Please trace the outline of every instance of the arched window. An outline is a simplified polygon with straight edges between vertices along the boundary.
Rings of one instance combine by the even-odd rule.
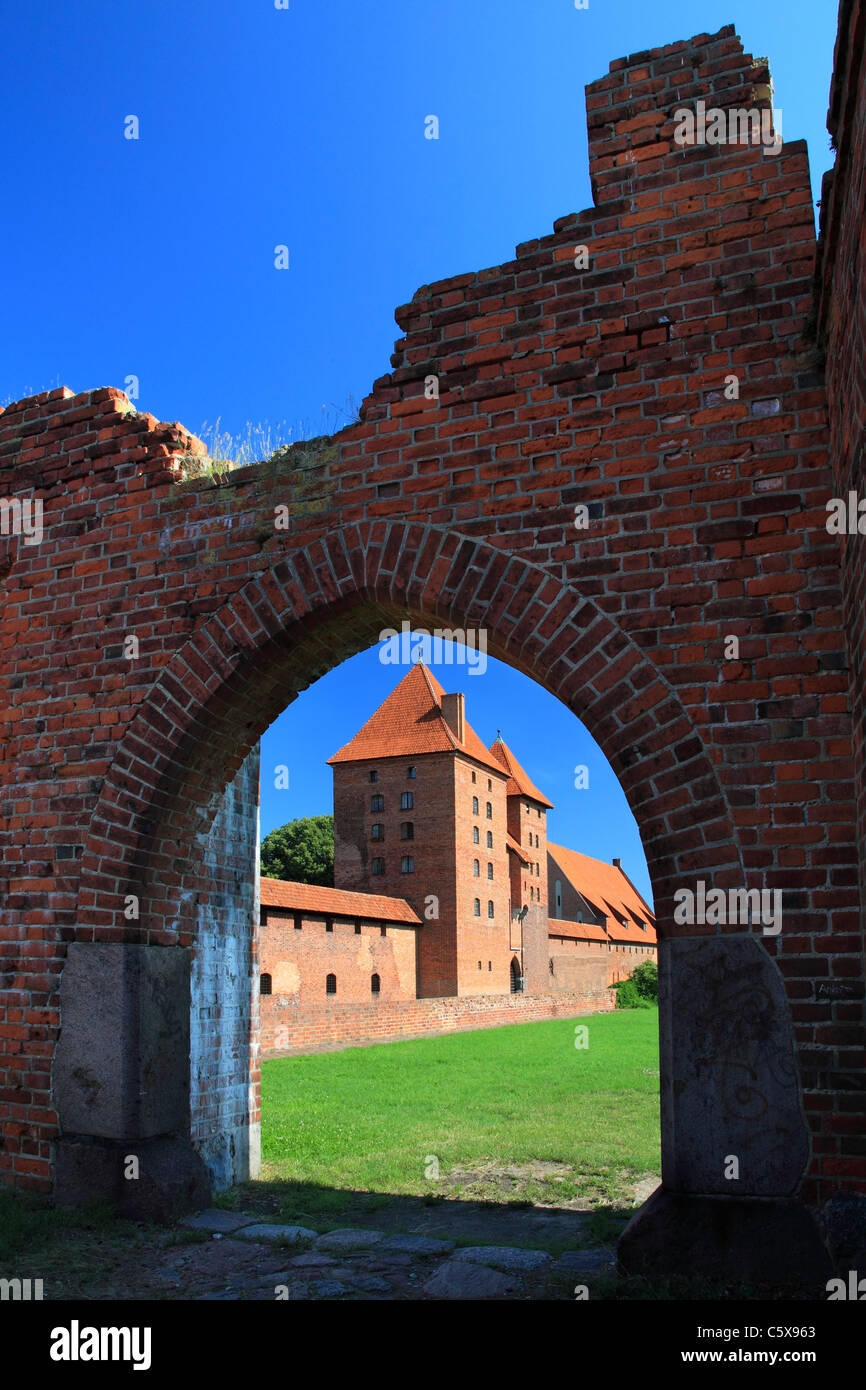
[[[479,829],[476,825],[473,828],[473,843],[479,843]]]
[[[376,822],[371,826],[371,837],[375,840],[383,840],[385,836],[385,828],[384,823]]]
[[[492,880],[494,876],[493,871],[493,867],[492,863],[488,862],[487,869],[487,876],[488,880]]]
[[[474,815],[479,814],[479,802],[477,796],[472,798],[472,811]]]
[[[379,973],[374,973],[371,977],[371,992],[374,996],[380,994],[381,983]]]
[[[492,805],[489,801],[486,804],[486,819],[492,819]]]
[[[480,903],[480,899],[476,898],[475,897],[473,910],[475,916],[480,916],[481,910]]]
[[[492,832],[488,831],[486,834],[486,843],[488,848],[493,848],[493,839]]]
[[[494,904],[492,900],[488,900],[487,914],[490,919],[494,918]]]
[[[332,973],[329,973],[326,978],[326,995],[336,995],[337,987],[336,975]]]
[[[271,995],[272,991],[272,978],[270,973],[262,973],[260,976],[260,995]]]
[[[480,864],[478,859],[474,859],[473,864],[473,873],[475,877],[480,876]]]

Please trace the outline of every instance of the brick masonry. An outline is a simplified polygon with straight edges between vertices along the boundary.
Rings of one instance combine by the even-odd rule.
[[[272,996],[291,996],[299,1006],[321,1003],[326,994],[326,976],[334,974],[336,987],[335,1001],[371,1001],[373,975],[378,976],[382,999],[414,999],[416,995],[416,927],[389,922],[333,917],[328,932],[328,918],[304,913],[288,914],[265,908],[263,925],[259,934],[262,971],[270,974]],[[262,1008],[271,1007],[268,995],[261,996]]]
[[[583,719],[613,765],[641,828],[661,938],[704,934],[722,940],[737,927],[676,927],[672,895],[702,877],[718,887],[781,888],[786,896],[783,933],[752,941],[784,982],[809,1150],[793,1192],[811,1204],[842,1187],[866,1189],[862,924],[864,781],[862,547],[827,535],[826,502],[846,478],[862,484],[862,304],[858,274],[864,109],[855,46],[840,49],[832,106],[841,158],[824,218],[821,323],[829,364],[825,385],[814,315],[815,242],[805,145],[677,147],[672,112],[679,103],[766,104],[766,76],[729,28],[620,60],[586,91],[594,207],[564,217],[505,264],[426,285],[396,315],[403,335],[355,424],[334,438],[297,446],[272,466],[238,471],[222,486],[182,477],[181,457],[203,451],[184,429],[136,411],[120,390],[53,391],[12,404],[0,416],[0,496],[43,500],[45,537],[35,546],[14,535],[0,541],[0,754],[3,763],[0,1066],[3,1180],[48,1190],[64,1097],[52,1088],[52,1056],[61,1023],[58,986],[69,941],[194,946],[205,910],[222,911],[206,843],[220,797],[267,726],[299,690],[403,620],[487,628],[490,652],[536,679]],[[662,1002],[663,1097],[691,1065],[693,1038]],[[703,1099],[713,1114],[725,1105],[717,1062]],[[860,5],[842,5],[845,25],[863,26]],[[275,507],[289,506],[290,529],[275,530]],[[440,376],[438,402],[423,395],[428,374]],[[140,898],[139,919],[124,917],[126,894]],[[670,1157],[666,1184],[690,1182]],[[739,376],[739,399],[723,395],[729,373]],[[728,636],[739,637],[739,660],[724,659]],[[588,507],[588,526],[574,529],[577,505]],[[576,247],[587,246],[589,268],[576,267]]]
[[[274,997],[261,999],[262,1052],[273,1056],[285,1052],[299,1052],[494,1027],[539,1020],[576,1017],[612,1008],[611,994],[606,985],[606,962],[583,962],[579,990],[570,994],[565,992],[548,995],[470,996],[383,1002],[379,1004],[341,1004],[337,1001],[315,1006],[299,1006]]]

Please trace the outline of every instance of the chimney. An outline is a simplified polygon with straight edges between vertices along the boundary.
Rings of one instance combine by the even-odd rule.
[[[621,858],[613,858],[612,863],[614,867],[621,870]]]
[[[442,698],[442,713],[447,723],[461,745],[465,742],[465,698],[463,693],[455,693],[453,694],[444,694]]]

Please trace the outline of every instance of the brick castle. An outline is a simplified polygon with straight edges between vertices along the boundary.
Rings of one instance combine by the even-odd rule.
[[[534,784],[500,735],[488,750],[467,721],[463,693],[447,694],[425,665],[417,663],[351,740],[329,760],[334,772],[335,888],[261,878],[261,992],[306,1006],[328,1001],[375,1005],[396,1001],[474,996],[581,994],[590,982],[611,984],[657,953],[654,914],[615,859],[612,866],[547,841],[547,815],[553,804]]]

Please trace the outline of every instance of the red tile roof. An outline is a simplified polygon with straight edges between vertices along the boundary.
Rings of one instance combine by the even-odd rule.
[[[460,743],[442,714],[441,703],[445,691],[425,665],[416,663],[349,743],[327,760],[329,764],[443,752],[461,752],[500,774],[503,770],[499,762],[491,756],[478,736],[465,721],[465,741]]]
[[[655,920],[651,909],[621,869],[575,851],[548,842],[548,851],[565,876],[579,893],[599,912],[606,916],[608,933],[614,941],[648,944],[656,944]],[[647,923],[645,931],[637,925],[637,918]]]
[[[608,942],[608,935],[602,926],[591,923],[580,923],[551,918],[549,920],[548,937],[564,937],[570,939],[587,939]]]
[[[499,737],[491,746],[490,752],[508,773],[507,795],[523,795],[551,809],[553,805],[535,786],[503,740]]]
[[[318,914],[407,923],[420,926],[421,920],[405,900],[379,895],[348,891],[261,876],[261,906]]]

